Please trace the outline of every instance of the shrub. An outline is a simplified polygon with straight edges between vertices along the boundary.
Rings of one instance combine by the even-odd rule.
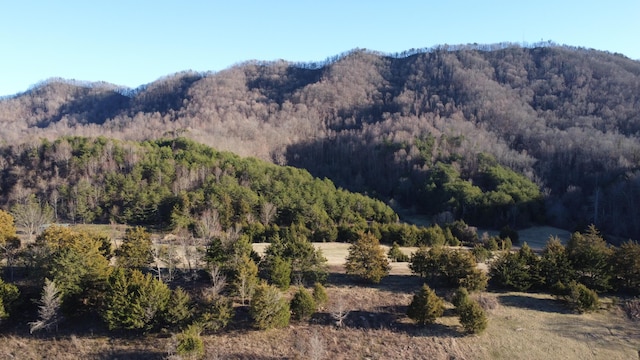
[[[253,298],[251,302],[250,311],[256,328],[264,330],[268,329],[285,327],[289,324],[290,316],[289,305],[282,295],[277,287],[269,285],[263,282],[255,290]]]
[[[408,317],[412,319],[417,323],[421,325],[432,324],[438,317],[442,316],[444,309],[444,302],[428,285],[424,284],[420,290],[414,295],[411,303],[408,308],[407,313]]]
[[[403,253],[400,248],[396,241],[394,242],[392,246],[389,250],[388,253],[388,257],[394,262],[405,262],[409,261],[409,256]]]
[[[304,288],[300,287],[293,297],[290,303],[290,307],[293,318],[300,321],[307,320],[315,313],[316,309],[316,303],[311,294]]]
[[[203,341],[200,335],[202,330],[199,325],[190,325],[187,329],[176,335],[176,354],[180,356],[183,359],[201,359],[204,355],[204,346]]]
[[[198,319],[198,322],[201,326],[203,330],[213,331],[217,331],[224,328],[228,325],[234,314],[232,301],[230,299],[223,297],[218,297],[210,303],[205,305],[206,309],[201,313]]]
[[[471,301],[464,302],[457,310],[459,317],[460,322],[466,332],[476,334],[483,332],[486,328],[488,322],[485,311],[483,309],[476,301],[470,300]]]
[[[599,307],[599,300],[598,296],[596,292],[588,288],[586,285],[572,281],[567,287],[567,293],[565,297],[571,307],[577,311],[581,313],[593,311],[597,310]]]
[[[460,287],[454,292],[451,299],[451,303],[457,308],[459,308],[465,303],[469,301],[470,301],[469,294],[467,289],[463,287]]]
[[[328,296],[325,287],[319,282],[315,282],[312,294],[313,298],[315,301],[317,306],[321,307],[327,303],[328,301]]]
[[[504,240],[505,239],[509,239],[510,243],[513,243],[518,244],[519,242],[519,233],[508,225],[501,228],[499,235],[499,238]]]

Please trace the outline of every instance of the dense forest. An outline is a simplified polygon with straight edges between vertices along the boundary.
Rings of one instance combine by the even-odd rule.
[[[62,178],[69,167],[49,165],[49,174],[38,167],[61,135],[100,136],[138,141],[184,136],[218,149],[306,169],[315,176],[331,179],[338,187],[371,195],[398,209],[409,209],[432,218],[461,218],[474,225],[519,227],[544,222],[574,230],[593,223],[606,234],[640,239],[640,173],[638,167],[640,148],[640,64],[621,55],[546,43],[528,47],[511,44],[436,47],[389,55],[357,49],[319,63],[247,62],[217,73],[177,73],[136,89],[123,89],[104,83],[87,83],[58,79],[48,80],[28,90],[0,100],[1,139],[4,143],[1,167],[3,174],[3,207],[8,208],[18,194],[33,193],[45,196],[47,176]],[[71,212],[66,202],[61,209],[76,221],[113,220],[131,221],[124,203],[133,199],[119,199],[84,214],[80,203]],[[204,182],[207,176],[186,165],[170,171],[185,172],[172,175],[186,183],[167,190],[175,195],[195,182]],[[199,200],[175,198],[172,202],[144,199],[139,206],[149,206],[144,222],[157,215],[153,208]],[[77,174],[76,189],[58,188],[60,196],[87,185],[88,174]],[[132,166],[98,161],[84,167],[93,172],[109,166]],[[127,175],[115,174],[104,180],[125,187]],[[140,180],[155,177],[141,164]],[[27,179],[21,171],[39,175]],[[163,147],[150,141],[145,147]]]

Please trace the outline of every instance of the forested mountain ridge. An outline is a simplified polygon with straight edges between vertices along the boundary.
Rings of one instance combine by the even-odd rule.
[[[574,230],[592,222],[608,234],[640,238],[640,181],[638,163],[640,156],[640,63],[619,55],[547,44],[539,47],[498,46],[442,47],[390,56],[357,49],[320,64],[295,64],[284,62],[247,62],[217,73],[177,73],[135,90],[122,89],[104,84],[81,84],[65,81],[49,81],[26,92],[0,100],[0,121],[3,127],[2,139],[9,144],[36,137],[55,138],[64,134],[94,135],[141,140],[179,133],[217,148],[305,168],[315,175],[332,179],[337,185],[374,195],[384,200],[433,215],[448,212],[465,217],[465,204],[456,201],[433,205],[444,194],[431,192],[440,186],[438,172],[454,174],[464,181],[451,184],[482,184],[488,153],[498,165],[524,175],[539,186],[546,201],[544,216],[548,222]],[[522,219],[520,225],[538,218],[539,214]],[[502,218],[517,223],[517,214]],[[481,188],[487,199],[493,188]],[[471,201],[478,207],[477,195]]]

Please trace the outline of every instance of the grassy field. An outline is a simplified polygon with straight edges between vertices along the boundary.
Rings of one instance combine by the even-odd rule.
[[[317,355],[322,359],[554,359],[638,359],[640,348],[640,324],[627,318],[614,299],[605,298],[598,313],[574,314],[550,295],[512,292],[478,294],[487,305],[488,329],[480,335],[465,335],[450,304],[442,317],[433,325],[422,327],[412,324],[405,315],[413,293],[421,286],[422,280],[410,274],[407,263],[393,263],[391,274],[376,285],[363,284],[344,274],[344,262],[350,244],[336,243],[316,243],[328,260],[330,274],[327,289],[329,303],[309,322],[290,324],[287,328],[268,331],[252,330],[247,321],[247,307],[236,304],[236,325],[224,333],[203,335],[207,359],[310,359]],[[152,334],[140,337],[114,336],[98,329],[82,335],[69,333],[62,324],[59,333],[31,335],[24,331],[0,335],[0,359],[167,359],[173,342],[171,333]],[[520,237],[566,236],[552,228],[539,228],[532,232],[522,231]],[[349,311],[343,327],[336,327],[331,315],[340,305]],[[268,244],[254,244],[254,249],[261,254]],[[450,290],[435,288],[439,295],[446,298]],[[289,297],[296,291],[293,287],[286,293]],[[407,255],[416,248],[403,248]]]

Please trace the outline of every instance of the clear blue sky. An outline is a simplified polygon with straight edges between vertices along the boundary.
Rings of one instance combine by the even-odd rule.
[[[163,0],[81,0],[0,0],[0,96],[24,91],[37,82],[53,77],[92,81],[105,81],[134,88],[153,81],[160,77],[184,70],[219,71],[239,62],[254,59],[262,60],[319,61],[357,47],[386,52],[394,52],[443,44],[555,41],[559,43],[621,53],[633,59],[640,59],[640,0],[582,0],[496,1],[439,1],[421,0],[368,1],[342,0],[306,1],[192,0],[171,1]]]

